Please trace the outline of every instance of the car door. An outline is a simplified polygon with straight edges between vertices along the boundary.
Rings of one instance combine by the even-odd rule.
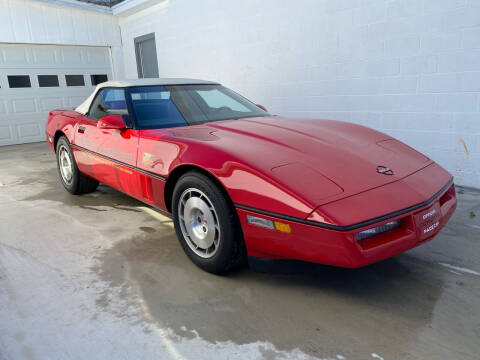
[[[98,92],[87,114],[79,119],[75,135],[75,144],[79,151],[76,155],[77,165],[81,171],[103,183],[134,196],[138,196],[137,176],[135,170],[138,145],[137,131],[129,128],[128,112],[125,100],[124,89],[116,88],[104,88]],[[122,115],[126,123],[126,129],[101,129],[97,127],[98,120],[107,115]]]
[[[170,92],[163,86],[156,86],[151,86],[128,88],[127,95],[131,103],[131,107],[134,112],[136,125],[139,129],[139,146],[137,156],[137,166],[139,170],[139,188],[141,192],[141,199],[158,207],[165,209],[164,196],[165,181],[171,164],[178,156],[180,149],[178,145],[169,141],[164,141],[164,135],[170,132],[172,128],[185,125],[185,120],[170,97]],[[162,124],[158,123],[158,119],[162,119]]]

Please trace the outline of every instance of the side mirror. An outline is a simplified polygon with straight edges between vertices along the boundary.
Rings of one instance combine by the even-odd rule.
[[[266,108],[262,105],[258,104],[255,105],[266,112],[268,112]]]
[[[122,130],[126,128],[125,123],[121,115],[109,115],[99,119],[97,123],[97,128],[102,129],[113,129]]]

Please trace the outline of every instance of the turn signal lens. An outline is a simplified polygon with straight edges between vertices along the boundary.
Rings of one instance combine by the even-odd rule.
[[[291,233],[291,228],[289,224],[283,223],[276,221],[274,221],[275,228],[278,232],[279,231],[287,233]]]
[[[392,230],[399,227],[401,222],[401,220],[395,220],[370,229],[365,230],[356,234],[355,235],[355,240],[358,240],[357,241],[372,237],[379,234]]]

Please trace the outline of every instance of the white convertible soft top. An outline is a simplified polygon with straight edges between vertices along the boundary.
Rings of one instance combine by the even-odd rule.
[[[100,89],[108,87],[119,88],[132,87],[136,86],[175,85],[186,85],[207,84],[214,85],[219,83],[210,81],[194,79],[178,78],[151,78],[147,79],[135,79],[127,80],[109,81],[98,84],[95,89],[89,97],[81,104],[75,108],[75,111],[85,115],[88,111],[97,93]]]

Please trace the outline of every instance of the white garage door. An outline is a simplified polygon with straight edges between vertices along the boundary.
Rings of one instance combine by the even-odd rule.
[[[0,43],[0,146],[45,140],[45,124],[49,111],[54,109],[75,107],[83,101],[92,91],[95,84],[111,78],[111,66],[110,53],[108,47],[95,47],[40,45],[10,44]]]

